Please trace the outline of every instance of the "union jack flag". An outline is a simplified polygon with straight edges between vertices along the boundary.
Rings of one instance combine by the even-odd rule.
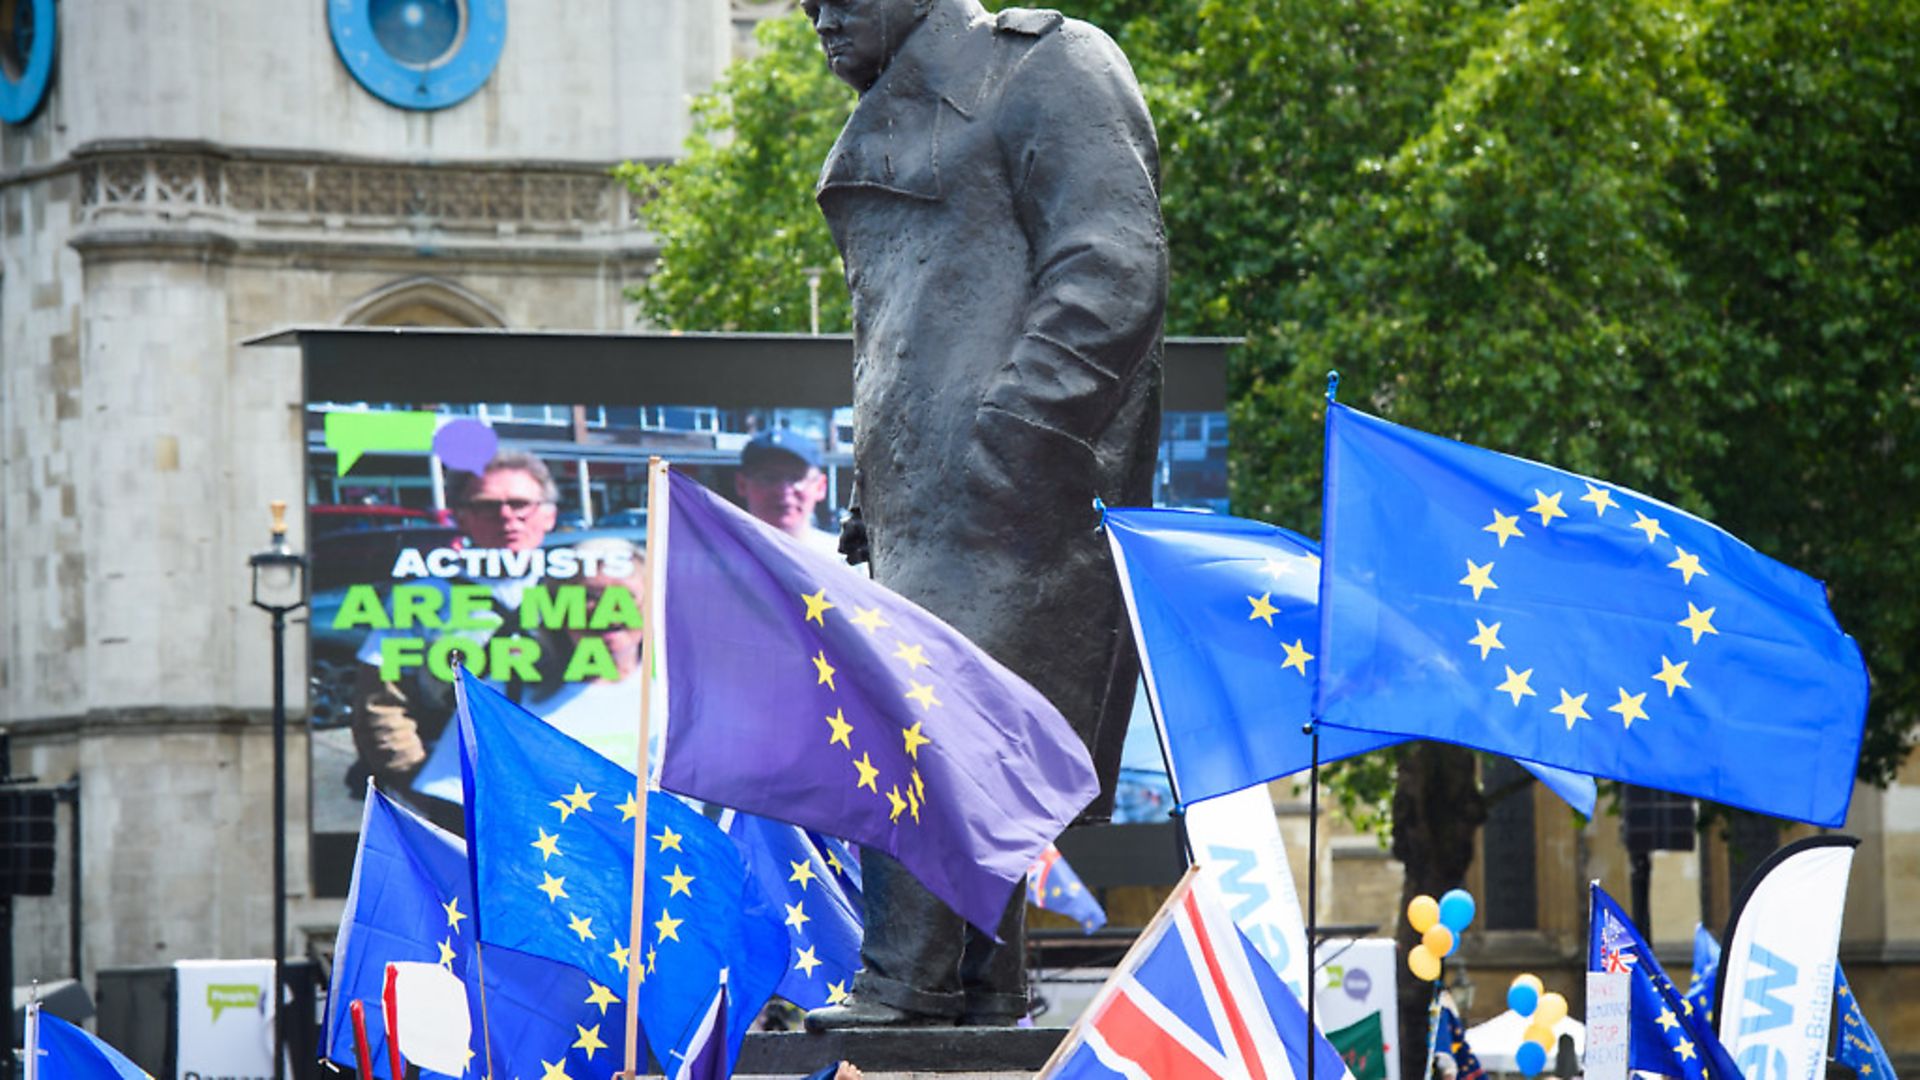
[[[1630,973],[1639,958],[1633,951],[1634,943],[1623,925],[1609,912],[1604,914],[1601,932],[1601,947],[1600,952],[1601,970],[1613,973]]]
[[[1038,1076],[1040,1080],[1086,1080],[1122,1077],[1131,1080],[1303,1080],[1307,1075],[1308,1027],[1304,1008],[1228,916],[1223,903],[1191,868]],[[1322,1035],[1312,1033],[1316,1080],[1342,1080],[1349,1077],[1342,1058]]]

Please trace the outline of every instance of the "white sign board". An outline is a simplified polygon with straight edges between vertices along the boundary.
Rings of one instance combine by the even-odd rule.
[[[1824,834],[1777,851],[1757,873],[1737,910],[1719,969],[1721,1008],[1716,1020],[1720,1039],[1747,1080],[1821,1080],[1825,1075],[1836,961],[1847,885],[1857,839]]]
[[[1385,1062],[1388,1080],[1400,1080],[1399,1021],[1395,982],[1399,954],[1394,941],[1387,938],[1348,939],[1336,938],[1321,942],[1315,954],[1315,1021],[1323,1032],[1333,1032],[1363,1020],[1375,1013],[1381,1013],[1381,1027],[1386,1044]]]
[[[270,960],[198,960],[176,962],[177,1067],[175,1080],[270,1080],[274,1073],[272,1051],[273,1011],[270,999],[274,978]]]
[[[1195,860],[1214,885],[1233,919],[1304,1005],[1307,977],[1307,949],[1302,911],[1270,797],[1264,783],[1227,795],[1195,803],[1186,810],[1186,825]]]
[[[1627,1080],[1630,1039],[1631,974],[1624,972],[1588,972],[1586,988],[1587,1010],[1585,1032],[1584,1069],[1587,1080]]]

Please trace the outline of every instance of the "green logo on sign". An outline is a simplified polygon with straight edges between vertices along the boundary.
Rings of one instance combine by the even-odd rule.
[[[250,984],[212,984],[207,987],[207,1003],[211,1010],[212,1020],[217,1023],[223,1011],[231,1009],[257,1010],[260,1006],[265,992],[258,985]]]

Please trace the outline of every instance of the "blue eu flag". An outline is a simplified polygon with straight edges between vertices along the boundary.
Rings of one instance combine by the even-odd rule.
[[[849,993],[853,974],[859,969],[863,927],[863,898],[856,860],[844,842],[763,817],[729,810],[722,814],[721,827],[737,844],[762,892],[782,908],[789,941],[789,968],[774,993],[807,1010],[843,1002]]]
[[[1712,1006],[1715,997],[1721,948],[1718,942],[1703,925],[1696,924],[1691,977],[1685,996],[1686,1001],[1710,1023],[1713,1021]]]
[[[642,940],[630,939],[634,822],[640,807],[635,775],[515,705],[462,668],[456,686],[473,891],[475,934],[481,941],[570,964],[606,986],[626,987],[630,965],[640,966],[638,1016],[656,1058],[671,1071],[686,1051],[684,1036],[728,968],[731,999],[739,1006],[728,1018],[731,1053],[787,968],[786,936],[779,919],[751,879],[733,842],[705,818],[668,794],[648,792]]]
[[[1099,791],[1091,759],[1065,718],[1039,692],[927,611],[834,560],[811,551],[676,473],[666,474],[667,493],[650,498],[654,514],[666,514],[666,554],[652,565],[656,611],[664,605],[663,663],[669,704],[658,782],[670,790],[845,838],[889,853],[958,914],[991,934],[1026,867]]]
[[[1686,1080],[1741,1076],[1704,1014],[1690,1004],[1662,970],[1650,948],[1614,900],[1596,882],[1591,884],[1589,971],[1629,973],[1631,981],[1629,1052],[1628,1068]]]
[[[528,1077],[563,1073],[572,1080],[609,1077],[621,1067],[617,1048],[624,1042],[624,1011],[617,993],[573,967],[503,949],[488,950],[483,963],[477,956],[471,916],[474,912],[464,843],[396,804],[369,785],[352,885],[338,934],[323,1046],[326,1059],[349,1068],[357,1067],[349,1007],[356,998],[366,1003],[371,1058],[376,1077],[391,1080],[386,1033],[379,1014],[386,964],[398,961],[439,963],[466,982],[476,1061],[484,1064],[488,1056],[478,1040],[490,1032],[494,1075]],[[484,997],[479,980],[482,967],[487,975]]]
[[[1853,1071],[1860,1080],[1898,1080],[1884,1047],[1862,1012],[1842,970],[1836,965],[1836,1000],[1840,1022],[1835,1060]]]
[[[45,1080],[152,1080],[151,1076],[107,1042],[35,1005],[30,1010],[27,1052],[38,1058],[35,1074]]]
[[[1065,916],[1079,923],[1089,935],[1107,923],[1107,917],[1099,901],[1085,885],[1055,845],[1050,845],[1028,872],[1028,899],[1033,906]]]
[[[1305,538],[1268,524],[1221,515],[1170,509],[1107,509],[1104,518],[1168,761],[1176,798],[1189,804],[1309,768],[1312,762],[1312,739],[1301,730],[1309,718],[1319,670],[1315,658],[1320,625],[1320,549]],[[1404,741],[1403,737],[1327,726],[1321,733],[1318,758],[1323,764]],[[1523,762],[1556,793],[1590,818],[1597,794],[1592,777]]]
[[[1867,704],[1867,677],[1859,650],[1828,611],[1821,584],[1766,557],[1705,521],[1624,488],[1394,425],[1334,404],[1328,408],[1320,684],[1316,712],[1329,725],[1432,738],[1825,826],[1841,824],[1850,800]]]

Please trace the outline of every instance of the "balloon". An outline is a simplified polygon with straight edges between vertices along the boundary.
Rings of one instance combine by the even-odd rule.
[[[1534,987],[1516,979],[1508,991],[1507,1003],[1514,1012],[1524,1018],[1533,1015],[1539,1001],[1539,993]]]
[[[1537,997],[1545,992],[1543,984],[1537,975],[1532,973],[1524,973],[1513,979],[1513,985],[1526,985],[1532,989]]]
[[[1542,1025],[1550,1029],[1557,1024],[1568,1015],[1568,1004],[1564,996],[1557,992],[1549,992],[1541,996],[1534,1019],[1535,1023]]]
[[[1546,1066],[1547,1056],[1545,1048],[1534,1042],[1522,1042],[1515,1052],[1515,1064],[1525,1076],[1531,1077],[1540,1074]]]
[[[1551,1027],[1535,1023],[1530,1025],[1525,1029],[1523,1037],[1526,1042],[1538,1044],[1544,1049],[1550,1049],[1555,1045],[1556,1040]]]
[[[1442,965],[1440,959],[1423,944],[1414,947],[1409,954],[1408,959],[1409,968],[1417,979],[1426,982],[1436,981],[1440,977]]]
[[[1474,899],[1466,890],[1457,888],[1448,891],[1439,900],[1439,916],[1440,922],[1454,932],[1456,936],[1465,930],[1476,914],[1476,907]]]
[[[1409,922],[1416,934],[1424,934],[1439,921],[1439,908],[1437,903],[1431,896],[1419,895],[1410,901],[1407,912]]]
[[[1443,924],[1436,924],[1423,934],[1422,944],[1437,957],[1444,957],[1450,955],[1457,943],[1452,931]]]

